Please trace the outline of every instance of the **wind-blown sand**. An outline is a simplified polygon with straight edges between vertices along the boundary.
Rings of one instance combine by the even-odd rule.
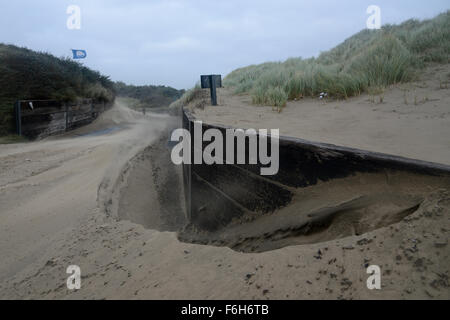
[[[450,191],[431,181],[422,185],[421,199],[404,199],[402,206],[417,206],[414,212],[391,225],[373,230],[361,235],[305,245],[296,245],[259,253],[242,253],[226,247],[205,246],[180,242],[174,230],[184,223],[180,201],[179,168],[169,167],[163,137],[174,120],[168,116],[148,114],[144,116],[117,105],[91,125],[64,136],[26,144],[0,145],[0,298],[53,299],[105,298],[168,299],[279,299],[426,298],[449,299],[449,258],[448,241],[450,205]],[[382,271],[382,290],[367,290],[367,264],[378,264]],[[66,267],[74,264],[81,267],[81,290],[71,291],[66,288]],[[103,134],[98,132],[112,127],[119,128]],[[360,183],[371,177],[355,177]]]
[[[210,106],[208,88],[204,93],[205,106],[197,101],[191,103],[190,108],[196,118],[211,124],[227,125],[237,128],[272,129],[280,128],[280,135],[301,138],[307,140],[326,143],[401,156],[416,159],[446,164],[450,164],[450,91],[447,86],[450,81],[450,64],[430,67],[422,74],[419,81],[393,86],[381,94],[370,96],[366,94],[343,101],[321,100],[317,98],[305,98],[298,101],[290,101],[280,114],[269,107],[251,105],[251,97],[247,95],[232,95],[228,89],[218,89],[218,106]],[[380,96],[384,101],[380,104]]]

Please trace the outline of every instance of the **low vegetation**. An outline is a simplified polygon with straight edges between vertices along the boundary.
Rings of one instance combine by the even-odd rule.
[[[399,25],[385,25],[379,30],[363,30],[329,51],[321,53],[319,57],[306,59],[298,58],[291,58],[283,62],[270,62],[238,69],[230,73],[224,80],[224,85],[232,89],[236,94],[247,93],[251,95],[254,104],[275,106],[279,109],[283,107],[288,100],[298,99],[309,96],[313,97],[319,95],[323,92],[332,98],[343,99],[363,93],[382,91],[387,85],[413,80],[419,70],[429,63],[449,63],[450,41],[450,10],[432,19],[422,21],[411,19]]]
[[[116,82],[114,87],[117,94],[119,96],[127,98],[132,108],[136,109],[160,107],[166,107],[179,98],[184,94],[184,90],[178,90],[171,87],[165,86],[157,86],[149,85],[141,86],[127,85],[122,82]]]
[[[25,137],[14,134],[10,134],[8,135],[0,136],[0,144],[5,144],[22,143],[30,141]]]

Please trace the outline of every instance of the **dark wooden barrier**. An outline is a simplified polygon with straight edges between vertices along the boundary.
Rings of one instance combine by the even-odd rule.
[[[31,139],[43,138],[47,136],[58,134],[71,130],[90,123],[101,113],[112,106],[112,104],[99,103],[95,103],[91,100],[87,99],[76,103],[66,103],[54,100],[25,100],[17,101],[15,105],[16,133]]]
[[[196,227],[208,231],[214,231],[228,224],[234,219],[238,219],[246,213],[252,215],[259,215],[273,212],[279,208],[287,205],[292,199],[291,188],[300,188],[316,184],[320,181],[342,178],[361,172],[381,173],[388,171],[402,171],[426,175],[443,176],[450,177],[450,166],[361,150],[313,142],[287,137],[280,137],[279,144],[279,170],[277,174],[272,176],[260,176],[261,165],[229,164],[184,164],[183,168],[187,215],[189,222]],[[194,118],[187,110],[183,109],[183,127],[191,133],[191,154],[193,154],[194,124]],[[203,132],[211,127],[222,131],[224,139],[224,151],[226,143],[225,126],[215,126],[203,123]],[[248,153],[248,139],[246,139],[246,152]],[[203,147],[210,144],[206,142]]]

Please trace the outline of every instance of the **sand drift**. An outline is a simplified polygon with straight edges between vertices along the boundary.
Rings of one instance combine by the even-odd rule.
[[[450,168],[446,166],[358,150],[308,142],[297,139],[283,138],[280,144],[280,172],[273,177],[262,177],[257,174],[259,167],[255,165],[184,165],[183,169],[172,164],[168,143],[170,128],[157,141],[133,158],[122,173],[123,184],[117,184],[120,194],[118,207],[119,217],[141,224],[147,228],[163,231],[178,231],[178,240],[199,244],[230,247],[234,250],[244,252],[262,252],[293,245],[318,243],[352,236],[356,236],[397,223],[417,211],[430,194],[450,186]],[[191,114],[184,112],[183,127],[188,128],[193,119]],[[145,191],[148,197],[140,196]],[[226,127],[215,127],[222,131]],[[205,125],[205,130],[213,126]]]

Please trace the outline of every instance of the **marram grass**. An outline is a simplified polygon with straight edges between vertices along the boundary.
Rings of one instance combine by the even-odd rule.
[[[380,30],[364,30],[346,40],[341,44],[329,51],[323,53],[317,58],[304,59],[300,58],[290,58],[283,62],[269,62],[258,65],[254,65],[238,69],[230,73],[224,80],[224,85],[237,93],[249,93],[254,104],[269,105],[279,108],[285,106],[287,101],[309,96],[317,96],[322,92],[326,92],[330,98],[344,99],[391,85],[412,80],[418,70],[430,62],[439,63],[448,63],[450,48],[450,10],[430,20],[409,20],[399,25],[386,25]]]

